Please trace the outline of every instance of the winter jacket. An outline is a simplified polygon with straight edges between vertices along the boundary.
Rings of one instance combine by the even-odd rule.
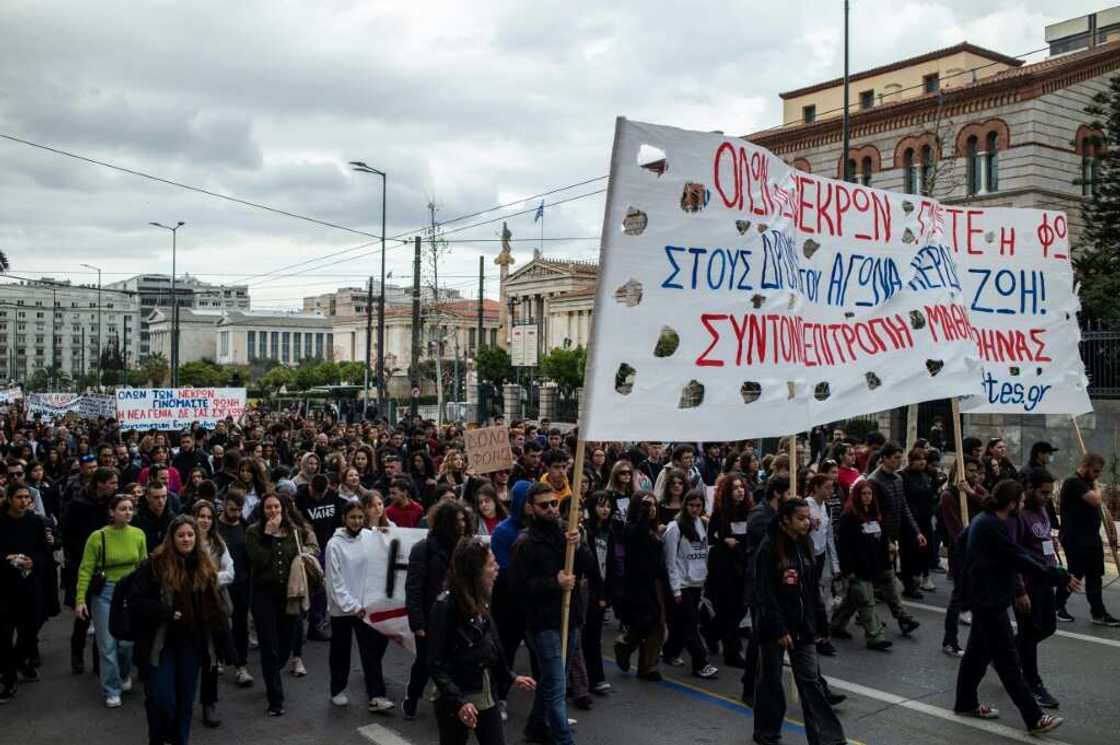
[[[259,590],[270,592],[282,597],[286,597],[290,567],[299,552],[295,535],[290,529],[287,535],[280,537],[264,534],[264,524],[258,522],[249,527],[246,533],[246,548],[250,563],[253,587]]]
[[[490,682],[492,692],[507,690],[514,677],[503,656],[502,646],[495,624],[488,614],[464,619],[451,592],[443,592],[432,606],[428,627],[429,645],[429,671],[439,694],[439,700],[457,710],[464,704],[466,695],[480,693],[484,688],[484,676],[488,673],[492,676]]]
[[[0,517],[0,588],[0,597],[4,598],[0,612],[0,617],[29,617],[41,619],[46,617],[45,585],[42,579],[48,571],[51,551],[46,539],[46,523],[39,515],[27,512],[18,520],[5,511]],[[3,558],[13,554],[22,554],[32,559],[33,565],[28,575]]]
[[[701,519],[696,519],[694,522],[699,541],[691,541],[682,534],[679,522],[675,520],[669,523],[663,538],[663,548],[671,593],[675,596],[680,595],[683,588],[697,588],[703,586],[707,578],[708,542],[706,527]]]
[[[1058,586],[1068,582],[1068,575],[1062,567],[1048,567],[1012,541],[1006,523],[995,513],[986,511],[976,518],[962,537],[964,552],[960,575],[964,580],[962,607],[1005,610],[1011,606],[1015,593],[1016,573],[1024,574],[1053,586]]]
[[[668,578],[665,565],[665,556],[660,538],[645,520],[627,523],[625,530],[624,567],[619,615],[625,625],[640,634],[650,633],[661,620],[661,612],[658,587],[668,588]]]
[[[169,501],[159,516],[154,515],[145,503],[141,504],[134,517],[131,524],[145,533],[149,554],[163,543],[167,532],[174,517]]]
[[[745,500],[739,505],[732,505],[729,509],[721,511],[717,508],[708,524],[709,536],[708,574],[707,585],[710,595],[740,592],[744,581],[744,575],[748,563],[746,533],[750,508]],[[735,547],[728,546],[724,540],[733,537],[736,541]]]
[[[226,639],[228,620],[216,584],[176,599],[167,587],[161,585],[150,559],[146,559],[138,565],[133,574],[127,604],[136,637],[134,657],[141,668],[157,665],[164,646],[193,647],[198,653],[209,652],[212,660],[217,658],[214,639]],[[177,610],[182,614],[181,620],[175,621],[174,614]],[[223,660],[230,650],[223,650]]]
[[[444,590],[450,561],[450,549],[445,547],[434,535],[430,534],[415,544],[410,551],[405,585],[406,595],[406,605],[410,628],[413,632],[426,631],[428,623],[428,615],[435,600]]]
[[[889,472],[877,467],[867,478],[875,493],[880,509],[882,527],[889,540],[898,541],[904,529],[915,537],[921,533],[906,499],[902,478],[897,472]]]
[[[348,501],[340,496],[335,491],[328,489],[321,499],[314,499],[311,495],[309,490],[301,487],[295,501],[296,505],[313,529],[319,546],[325,546],[335,533],[338,528],[342,527],[343,517]]]
[[[564,532],[559,523],[534,520],[520,536],[514,545],[509,567],[512,588],[526,608],[526,628],[534,631],[561,628],[562,593],[556,576],[564,567],[567,542]],[[586,544],[582,543],[577,546],[574,569],[577,579],[588,575],[589,563],[594,561]],[[568,628],[574,628],[577,624],[573,623]],[[574,614],[574,604],[570,609]]]
[[[345,528],[338,528],[333,536],[327,543],[325,563],[326,567],[326,587],[328,612],[332,617],[352,616],[364,608],[363,593],[366,575],[370,570],[370,559],[373,554],[375,537],[371,530],[363,529],[355,537]]]
[[[511,496],[510,515],[498,525],[491,536],[490,547],[501,569],[505,571],[508,567],[513,546],[524,526],[522,520],[528,489],[532,486],[532,482],[526,481],[520,481],[513,484],[511,488]]]
[[[108,523],[108,504],[94,502],[94,498],[86,492],[75,498],[67,505],[62,526],[62,541],[66,562],[62,576],[65,592],[65,601],[68,606],[74,607],[79,565],[83,556],[87,539],[94,532]]]
[[[805,541],[792,541],[779,533],[778,522],[773,520],[755,558],[754,607],[758,620],[757,632],[763,640],[774,640],[788,634],[797,642],[813,642],[817,634],[817,618],[827,618],[810,545]],[[777,541],[784,541],[787,552],[785,558],[779,558]]]
[[[865,581],[872,581],[878,578],[882,572],[890,567],[889,546],[878,520],[866,521],[858,515],[849,511],[842,514],[836,529],[838,555],[841,572]]]

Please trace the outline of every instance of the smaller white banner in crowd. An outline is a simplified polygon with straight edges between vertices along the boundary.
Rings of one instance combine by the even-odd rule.
[[[365,584],[361,601],[366,610],[366,621],[382,634],[415,654],[415,639],[409,627],[405,599],[405,584],[409,555],[414,545],[427,536],[427,529],[390,528],[374,531],[374,550],[365,579]]]
[[[109,418],[115,417],[116,413],[116,401],[115,397],[108,395],[87,394],[79,398],[77,411],[81,417],[91,419],[96,419],[100,417]]]
[[[48,423],[64,417],[68,413],[78,411],[82,395],[70,392],[62,393],[29,393],[26,398],[26,414],[28,421],[33,420],[37,415],[41,421]]]
[[[204,427],[212,427],[219,421],[231,416],[236,421],[243,416],[246,406],[246,388],[166,388],[152,389],[130,388],[118,390],[116,396],[116,413],[122,429],[142,429],[176,430],[188,428],[196,422]]]
[[[13,388],[0,389],[0,404],[9,404],[24,397],[21,389],[17,387],[11,387]]]

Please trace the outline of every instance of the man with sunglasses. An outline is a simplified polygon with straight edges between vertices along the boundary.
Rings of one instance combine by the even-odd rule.
[[[526,742],[571,745],[574,741],[567,719],[565,662],[561,652],[561,619],[563,594],[575,587],[577,576],[585,574],[590,562],[594,561],[576,529],[566,531],[561,521],[559,496],[547,481],[538,481],[528,490],[527,501],[531,506],[530,524],[514,544],[510,564],[511,583],[526,610],[526,635],[529,646],[537,661],[540,673],[532,710],[524,734]],[[578,546],[574,573],[564,572],[566,546],[570,543]],[[575,623],[569,616],[567,652],[571,652],[575,643]]]
[[[25,472],[26,468],[23,461],[15,458],[9,458],[6,464],[7,468],[8,483],[17,482],[26,482]],[[47,516],[44,504],[39,490],[28,485],[33,504],[33,512],[41,517],[45,519]]]

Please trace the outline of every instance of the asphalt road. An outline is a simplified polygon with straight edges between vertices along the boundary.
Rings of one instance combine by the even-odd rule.
[[[945,576],[937,576],[938,590],[910,609],[922,625],[912,639],[901,638],[892,623],[893,652],[884,654],[866,651],[861,641],[837,642],[840,655],[823,661],[822,668],[834,689],[850,694],[838,710],[850,741],[870,745],[960,745],[964,743],[1039,742],[1026,734],[1016,711],[991,671],[981,687],[981,700],[995,705],[1004,715],[997,723],[963,719],[951,714],[957,661],[939,651],[947,592]],[[405,722],[398,711],[374,716],[361,707],[362,689],[355,649],[350,708],[338,708],[328,703],[326,643],[307,642],[304,658],[311,674],[302,679],[286,677],[287,715],[278,719],[266,718],[263,686],[240,690],[228,678],[220,685],[222,728],[203,729],[197,704],[193,741],[200,745],[244,743],[419,745],[438,742],[430,705],[424,704],[416,721]],[[701,681],[676,668],[663,667],[665,682],[647,684],[612,667],[607,673],[614,690],[589,712],[573,712],[577,742],[605,745],[656,742],[699,744],[749,743],[752,730],[752,711],[738,702],[739,670],[722,671],[718,680]],[[69,616],[53,619],[43,630],[41,682],[22,685],[16,701],[0,708],[0,744],[43,745],[74,741],[86,745],[119,745],[144,742],[146,736],[142,692],[127,694],[122,709],[105,710],[93,674],[71,675],[68,663]],[[1069,602],[1077,622],[1060,625],[1059,635],[1042,644],[1039,663],[1051,692],[1061,701],[1065,724],[1045,740],[1060,745],[1103,745],[1116,743],[1117,671],[1120,666],[1120,630],[1090,626],[1083,596]],[[390,697],[400,701],[410,661],[404,650],[390,648],[385,668]],[[506,733],[509,743],[518,743],[529,701],[525,693],[513,693]],[[805,743],[798,706],[790,705],[783,742]],[[1119,581],[1106,589],[1106,603],[1114,614],[1120,614]],[[249,667],[259,679],[254,653]],[[523,651],[518,660],[519,668],[527,667]],[[967,627],[961,627],[962,644],[967,638]]]

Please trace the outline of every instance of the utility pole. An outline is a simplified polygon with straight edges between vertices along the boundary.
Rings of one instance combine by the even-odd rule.
[[[179,303],[176,291],[176,268],[177,230],[186,224],[182,221],[178,221],[175,227],[170,227],[157,222],[149,222],[150,225],[170,231],[172,235],[172,258],[171,291],[172,312],[171,321],[171,355],[170,366],[171,388],[178,388],[179,334]]]
[[[58,375],[59,371],[58,348],[57,321],[58,314],[57,289],[52,286],[52,321],[51,325],[52,329],[52,351],[51,390],[57,391],[58,387]]]
[[[479,256],[479,288],[477,318],[477,329],[476,360],[483,345],[484,323],[484,256]]]
[[[381,251],[380,270],[381,290],[378,302],[377,355],[377,363],[376,374],[378,390],[378,402],[379,416],[385,416],[384,383],[384,344],[385,322],[384,304],[385,299],[386,259],[386,221],[387,199],[387,173],[368,165],[361,161],[350,161],[355,171],[381,176],[382,186],[381,233]]]
[[[129,387],[128,378],[128,372],[129,368],[128,361],[128,313],[123,315],[122,324],[122,343],[121,366],[121,373],[122,379],[120,384],[124,387]]]
[[[103,354],[102,339],[103,328],[102,327],[102,299],[101,295],[102,281],[102,270],[97,267],[83,263],[81,266],[97,271],[98,276],[98,284],[97,303],[98,307],[97,318],[97,339],[96,343],[98,355],[97,364],[97,378],[98,390],[101,391],[102,381],[102,358]]]
[[[368,418],[368,400],[371,372],[372,315],[373,293],[373,277],[369,276],[366,310],[365,360],[363,410],[363,418]],[[380,390],[380,380],[378,380],[379,390],[379,402],[381,397]]]
[[[849,166],[850,137],[849,124],[849,0],[844,0],[844,24],[843,34],[844,38],[843,49],[844,60],[843,81],[842,154],[844,181],[850,181],[852,176]]]
[[[419,364],[421,339],[421,321],[420,310],[421,288],[421,260],[422,240],[420,236],[415,236],[414,245],[412,315],[410,377],[411,391],[416,391],[420,386]],[[411,395],[410,413],[414,418],[418,413],[418,396]]]
[[[440,310],[440,294],[438,280],[439,247],[437,239],[437,229],[435,217],[436,209],[434,202],[429,202],[428,206],[430,214],[431,228],[430,242],[433,277],[433,301],[435,322],[434,327],[435,349],[435,360],[437,384],[437,426],[442,426],[444,401],[442,371],[442,344],[443,340],[442,317]]]

